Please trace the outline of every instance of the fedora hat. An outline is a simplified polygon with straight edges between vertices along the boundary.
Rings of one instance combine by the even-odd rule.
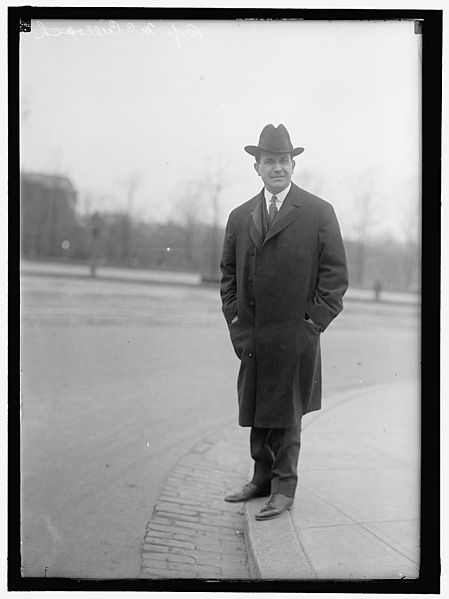
[[[293,157],[303,152],[304,148],[300,147],[294,148],[291,142],[289,134],[285,126],[282,124],[275,128],[273,124],[268,124],[263,129],[260,135],[258,146],[250,145],[244,147],[245,151],[255,157],[260,151],[264,151],[272,153],[288,153]]]

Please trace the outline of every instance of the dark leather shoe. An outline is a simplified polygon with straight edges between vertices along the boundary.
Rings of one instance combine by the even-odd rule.
[[[270,494],[270,488],[265,488],[259,487],[252,483],[248,483],[241,489],[243,490],[225,496],[224,500],[228,502],[242,502],[256,497],[269,496]]]
[[[280,515],[284,512],[291,509],[294,502],[293,498],[284,495],[279,493],[276,493],[271,496],[269,500],[256,516],[255,515],[256,520],[267,520],[276,517]]]

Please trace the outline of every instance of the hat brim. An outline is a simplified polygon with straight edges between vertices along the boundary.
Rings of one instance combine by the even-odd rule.
[[[278,154],[282,154],[289,153],[292,157],[301,154],[304,150],[304,148],[300,147],[295,148],[289,151],[278,151],[263,149],[258,146],[249,145],[244,147],[244,149],[249,155],[255,156],[262,151],[265,151],[271,153]]]

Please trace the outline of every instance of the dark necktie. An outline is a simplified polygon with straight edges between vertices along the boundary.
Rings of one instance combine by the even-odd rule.
[[[276,205],[277,196],[273,195],[270,201],[268,214],[269,218],[269,226],[271,226],[275,218],[279,211]]]

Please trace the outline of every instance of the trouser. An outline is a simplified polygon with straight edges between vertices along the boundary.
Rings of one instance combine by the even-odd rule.
[[[254,461],[254,471],[252,483],[260,487],[267,487],[271,489],[271,494],[280,493],[293,498],[295,494],[297,483],[297,467],[300,449],[301,427],[301,422],[292,428],[270,429],[251,427],[250,442],[251,456]]]

